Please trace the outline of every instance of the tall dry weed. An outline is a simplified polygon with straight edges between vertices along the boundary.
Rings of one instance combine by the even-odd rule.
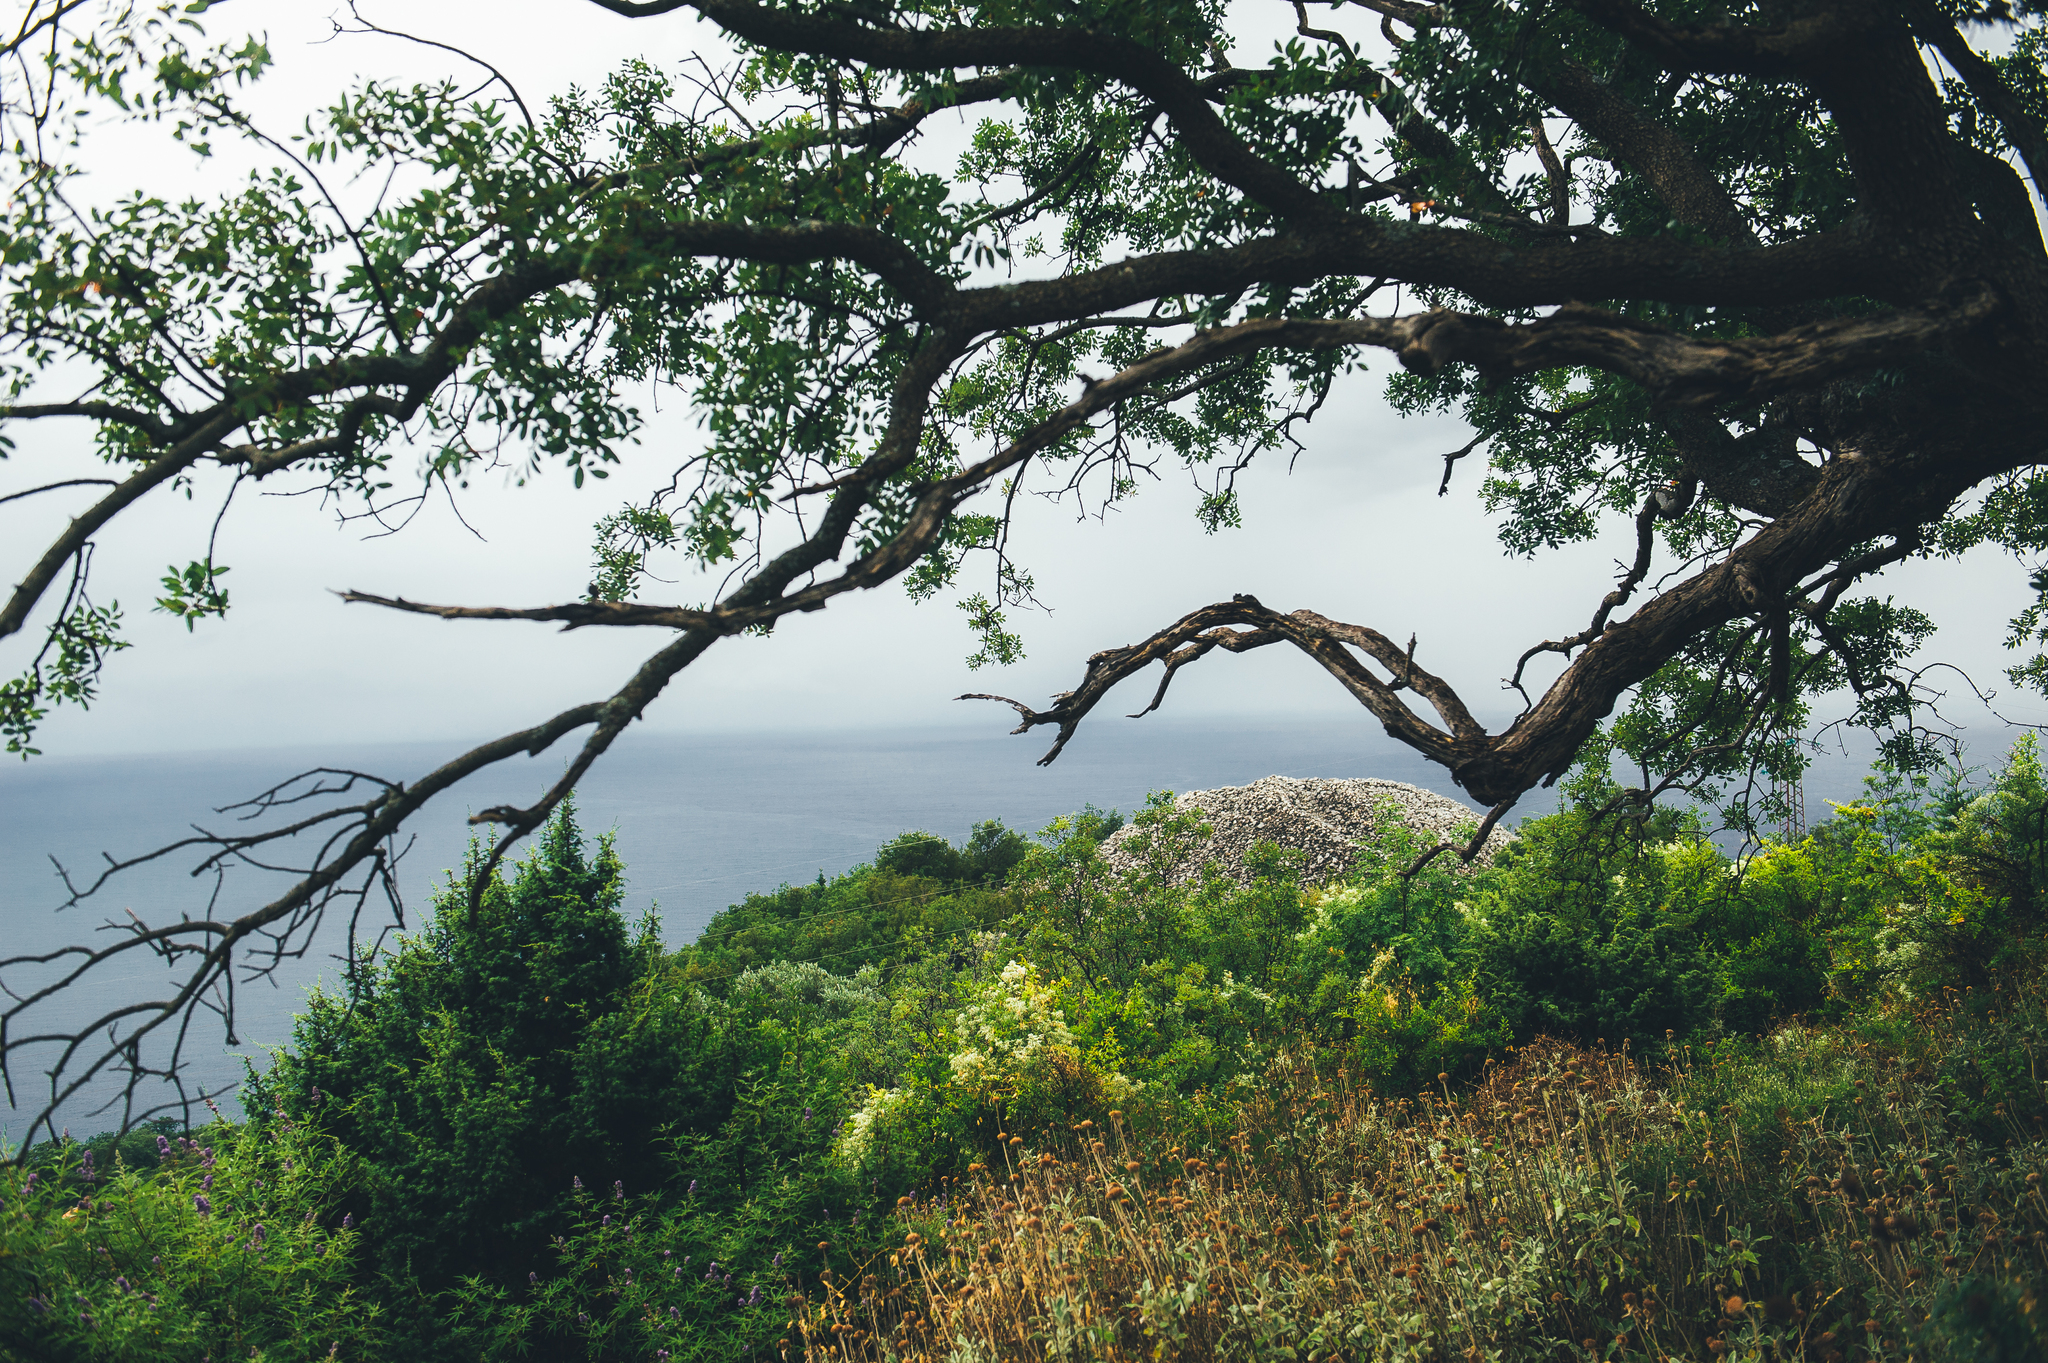
[[[1278,1065],[1228,1137],[1198,1146],[1153,1133],[1116,1111],[1059,1133],[1004,1134],[1000,1154],[954,1183],[900,1201],[901,1246],[793,1301],[784,1358],[971,1363],[1001,1359],[1598,1360],[1922,1358],[1944,1284],[2014,1284],[2026,1311],[2043,1264],[2042,1142],[2014,1116],[2003,1149],[1967,1137],[1934,1082],[1925,1045],[1916,1061],[1840,1034],[1788,1029],[1745,1058],[1679,1052],[1671,1066],[1648,1070],[1626,1055],[1540,1041],[1490,1065],[1476,1088],[1395,1101],[1301,1059]]]

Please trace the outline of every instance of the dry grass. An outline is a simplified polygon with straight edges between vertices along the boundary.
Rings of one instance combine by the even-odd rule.
[[[1650,1073],[1627,1057],[1541,1042],[1490,1068],[1476,1090],[1396,1102],[1306,1064],[1279,1067],[1230,1137],[1199,1148],[1148,1136],[1117,1112],[1057,1134],[1005,1136],[1001,1164],[899,1206],[904,1242],[856,1278],[832,1278],[796,1308],[782,1353],[790,1360],[1205,1359],[1811,1359],[1903,1358],[1941,1283],[1964,1273],[2034,1283],[2043,1267],[2042,1143],[2014,1119],[2001,1151],[1965,1139],[1929,1086],[1928,1064],[1829,1033],[1787,1030],[1750,1058],[1724,1062],[1684,1055],[1677,1066]]]

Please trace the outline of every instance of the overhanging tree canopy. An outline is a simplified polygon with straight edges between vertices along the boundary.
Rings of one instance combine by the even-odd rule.
[[[585,600],[513,606],[349,600],[442,616],[656,630],[661,644],[615,692],[278,830],[190,843],[215,865],[310,831],[328,839],[288,895],[217,922],[138,926],[113,948],[80,949],[6,1014],[8,1056],[35,1042],[34,1010],[128,950],[154,950],[190,965],[174,997],[115,1009],[66,1043],[52,1102],[112,1064],[147,1075],[144,1040],[206,1004],[241,953],[260,945],[273,965],[337,902],[377,890],[399,825],[437,791],[496,761],[581,736],[564,777],[525,806],[483,810],[503,849],[532,830],[667,682],[719,640],[899,579],[920,596],[950,590],[980,554],[994,584],[965,598],[987,661],[1015,654],[1006,614],[1032,587],[1006,536],[1008,500],[1027,475],[1116,499],[1156,462],[1182,460],[1207,478],[1206,524],[1235,521],[1234,481],[1260,453],[1284,447],[1370,351],[1398,355],[1397,406],[1459,409],[1476,437],[1445,460],[1444,489],[1464,496],[1459,459],[1484,450],[1477,506],[1498,515],[1509,548],[1537,552],[1633,520],[1632,560],[1612,591],[1588,583],[1588,628],[1502,659],[1529,703],[1500,733],[1406,647],[1371,628],[1241,598],[1198,608],[1140,643],[1095,655],[1075,690],[1022,720],[1058,730],[1050,761],[1111,686],[1159,661],[1166,675],[1213,652],[1293,644],[1499,816],[1527,789],[1560,775],[1619,706],[1609,738],[1641,765],[1645,794],[1787,756],[1809,697],[1839,693],[1911,757],[1913,686],[1901,665],[1931,623],[1855,586],[1889,563],[1993,540],[2026,557],[2048,543],[2048,490],[2034,472],[2048,397],[2048,274],[2037,213],[2048,135],[2040,10],[1847,0],[1723,7],[1602,1],[1282,6],[1294,36],[1270,54],[1233,41],[1245,14],[1198,0],[953,5],[595,0],[645,22],[649,54],[598,89],[534,108],[503,86],[360,87],[293,139],[249,121],[236,95],[270,60],[256,40],[209,46],[185,9],[92,14],[77,0],[38,0],[7,49],[13,176],[0,293],[12,393],[5,420],[90,422],[111,475],[106,491],[18,558],[0,629],[39,650],[0,696],[11,751],[26,751],[48,705],[89,700],[120,623],[88,597],[91,548],[133,506],[215,466],[248,480],[308,481],[373,505],[397,482],[446,482],[501,456],[602,474],[638,421],[621,393],[651,381],[684,389],[710,435],[668,494],[609,518]],[[115,107],[203,149],[235,140],[273,167],[230,197],[76,202],[85,120]],[[670,549],[733,571],[717,600],[687,606],[638,600],[648,554]],[[191,621],[226,612],[221,567],[209,555],[168,576],[159,606]],[[954,109],[979,123],[955,181],[916,157],[924,122]],[[745,56],[738,69],[684,68],[692,14],[714,22]],[[321,789],[316,780],[259,797],[269,811]],[[2014,623],[2017,642],[2047,635],[2038,608]],[[1545,687],[1524,680],[1544,654],[1563,666]]]

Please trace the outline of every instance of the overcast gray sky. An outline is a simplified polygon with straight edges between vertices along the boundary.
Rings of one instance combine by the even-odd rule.
[[[772,639],[727,640],[679,677],[646,720],[665,731],[1006,723],[1007,711],[952,703],[961,690],[992,690],[1035,700],[1072,686],[1088,653],[1141,638],[1189,609],[1245,591],[1280,609],[1308,608],[1420,641],[1419,658],[1457,684],[1479,710],[1506,714],[1497,682],[1524,646],[1581,627],[1631,545],[1628,525],[1617,521],[1600,543],[1527,562],[1504,558],[1474,494],[1480,470],[1464,466],[1448,498],[1435,496],[1441,453],[1467,438],[1455,420],[1401,421],[1378,398],[1388,361],[1344,390],[1305,433],[1307,448],[1291,474],[1276,460],[1244,481],[1245,528],[1206,537],[1193,522],[1194,491],[1171,478],[1102,522],[1076,523],[1071,508],[1027,507],[1017,540],[1053,614],[1019,618],[1029,657],[1014,667],[969,673],[964,619],[948,602],[913,606],[893,585],[784,624]],[[202,482],[191,502],[159,496],[101,537],[96,595],[122,601],[136,648],[113,661],[92,713],[55,712],[40,739],[51,754],[483,737],[611,692],[658,638],[628,631],[553,634],[546,626],[438,622],[342,605],[330,591],[347,587],[432,601],[535,606],[576,597],[588,578],[591,523],[625,499],[665,481],[695,432],[672,394],[617,477],[576,490],[553,470],[522,489],[478,483],[460,507],[473,537],[445,503],[428,508],[403,534],[371,540],[310,498],[241,495],[219,547],[235,609],[194,632],[147,609],[165,565],[199,557],[226,478]],[[514,78],[530,103],[573,83],[593,84],[628,55],[672,65],[715,39],[687,15],[629,22],[574,0],[410,0],[403,5],[370,2],[367,18],[474,50]],[[411,80],[456,69],[453,59],[378,38],[327,39],[338,4],[237,0],[207,14],[210,33],[266,32],[279,65],[258,101],[282,127],[358,74]],[[1957,564],[1902,564],[1879,587],[1929,610],[1943,627],[1927,654],[1961,664],[1986,683],[1999,678],[2003,623],[2027,598],[2022,570],[1986,553]],[[1215,656],[1181,676],[1169,705],[1180,714],[1367,716],[1304,658],[1274,650],[1244,658]],[[0,491],[94,471],[81,427],[15,432],[21,448],[0,470]],[[92,156],[100,191],[184,189],[188,169],[118,133]],[[0,547],[24,565],[85,498],[54,494],[0,507]],[[0,671],[18,671],[35,643],[20,636],[0,648]],[[1991,745],[2010,739],[1972,706],[1957,707]],[[2009,715],[2048,720],[2048,706],[2006,696]],[[686,581],[646,599],[701,600],[701,586]],[[1150,682],[1129,684],[1132,711]]]

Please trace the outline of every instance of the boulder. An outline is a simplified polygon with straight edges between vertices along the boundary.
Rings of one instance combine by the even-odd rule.
[[[1374,779],[1296,778],[1269,776],[1245,786],[1179,793],[1174,801],[1178,808],[1199,810],[1214,832],[1198,845],[1183,874],[1191,879],[1205,862],[1215,862],[1224,874],[1243,883],[1251,880],[1243,859],[1255,843],[1265,841],[1305,853],[1304,882],[1317,883],[1343,878],[1353,869],[1361,842],[1371,837],[1390,813],[1422,836],[1425,846],[1457,839],[1460,825],[1475,825],[1484,816],[1455,800],[1406,783]],[[1136,865],[1136,857],[1125,846],[1135,830],[1128,825],[1103,843],[1103,857],[1120,870]],[[1497,827],[1490,835],[1480,857],[1489,858],[1512,837]],[[1455,867],[1455,855],[1444,853]]]

